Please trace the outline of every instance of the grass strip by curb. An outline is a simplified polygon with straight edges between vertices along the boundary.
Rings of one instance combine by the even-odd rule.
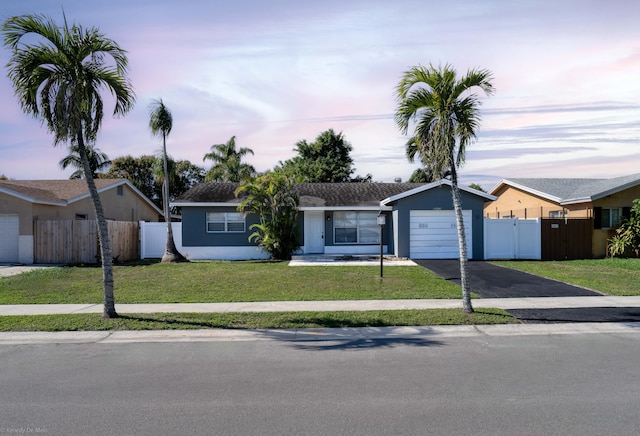
[[[407,326],[440,325],[477,325],[518,323],[516,319],[502,309],[483,309],[471,314],[465,314],[459,309],[436,309],[414,310],[378,311],[314,312],[263,312],[241,313],[176,313],[124,314],[116,319],[102,319],[100,314],[32,315],[24,316],[0,316],[0,331],[90,331],[135,330],[226,329],[269,329],[292,328],[335,328],[358,327]]]

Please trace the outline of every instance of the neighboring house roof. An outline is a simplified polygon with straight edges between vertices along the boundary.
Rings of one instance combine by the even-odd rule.
[[[0,180],[0,192],[13,196],[32,203],[62,206],[90,197],[86,180],[82,179],[76,180]],[[162,214],[159,208],[126,179],[95,179],[94,181],[99,192],[115,188],[116,186],[127,185],[159,213]]]
[[[383,205],[383,200],[395,201],[406,195],[411,195],[445,184],[451,185],[447,179],[442,181],[429,184],[417,183],[302,183],[294,186],[300,200],[300,208],[377,208]],[[173,206],[207,206],[237,205],[242,201],[242,197],[236,199],[235,191],[239,185],[238,183],[213,182],[199,184],[180,196],[173,202]],[[490,200],[495,200],[495,197],[469,188],[460,188],[475,194],[481,195]]]
[[[640,185],[640,174],[633,174],[625,176],[609,179],[593,179],[581,178],[577,179],[563,178],[526,178],[504,179],[491,190],[492,194],[496,192],[502,187],[506,185],[522,190],[529,193],[558,203],[562,205],[594,201],[629,188]]]

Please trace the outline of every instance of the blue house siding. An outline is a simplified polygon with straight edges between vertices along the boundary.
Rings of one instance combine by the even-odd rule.
[[[260,222],[258,216],[251,214],[247,214],[245,222],[245,232],[237,233],[212,233],[206,231],[206,214],[209,212],[237,212],[236,207],[186,207],[182,209],[182,242],[183,246],[197,246],[201,247],[208,246],[217,247],[240,246],[257,246],[256,243],[249,242],[248,238],[254,231],[249,226]],[[303,244],[304,234],[303,230],[304,220],[303,214],[299,213],[298,220],[299,227],[298,234],[299,241]]]
[[[182,219],[183,223],[182,230],[183,246],[211,246],[215,247],[234,246],[256,246],[256,244],[248,242],[248,237],[252,232],[249,227],[255,223],[259,223],[258,217],[254,215],[248,215],[246,218],[245,232],[237,233],[213,233],[207,232],[206,225],[206,216],[207,212],[237,212],[236,208],[232,206],[230,207],[186,207],[182,209]]]
[[[411,196],[400,199],[393,203],[394,210],[396,210],[398,229],[408,229],[404,231],[397,232],[398,238],[397,244],[398,252],[394,254],[399,257],[409,257],[410,237],[410,214],[411,210],[453,210],[452,200],[450,186],[441,186]],[[472,251],[472,257],[475,259],[483,259],[484,253],[483,228],[484,223],[483,216],[483,212],[484,202],[483,198],[461,190],[462,204],[463,210],[472,210],[472,241],[467,241],[468,249]]]
[[[368,211],[377,214],[381,207],[385,209],[386,223],[382,230],[382,241],[386,253],[401,257],[409,257],[412,250],[415,256],[442,256],[449,259],[456,255],[457,240],[450,224],[453,210],[449,180],[426,184],[302,184],[298,187],[301,197],[301,209],[298,220],[298,236],[303,253],[319,253],[332,254],[373,254],[379,252],[379,243],[356,244],[352,243],[336,243],[334,230],[335,218],[338,211]],[[178,206],[182,206],[183,222],[183,246],[192,248],[190,252],[194,258],[230,259],[265,258],[269,255],[254,243],[248,241],[248,236],[254,232],[249,228],[260,221],[256,215],[247,215],[245,223],[245,231],[240,233],[207,233],[207,212],[236,212],[234,194],[237,184],[221,183],[200,184],[188,192]],[[462,187],[461,192],[463,210],[472,212],[465,214],[465,221],[470,220],[472,239],[467,241],[470,256],[475,259],[482,259],[484,255],[483,208],[484,202],[494,200],[493,196]],[[410,224],[413,213],[425,225],[413,231],[415,240],[411,240],[412,230]],[[373,225],[371,221],[367,224],[370,237],[361,240],[376,240],[372,236]],[[434,223],[446,223],[444,227],[427,225],[432,218]],[[347,240],[355,241],[352,232]],[[311,239],[305,242],[305,227],[307,237]],[[418,211],[443,211],[430,213]],[[323,225],[318,221],[323,217]],[[443,229],[427,231],[423,229]]]

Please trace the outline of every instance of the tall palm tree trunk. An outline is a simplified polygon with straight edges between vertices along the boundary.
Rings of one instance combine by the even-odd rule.
[[[455,165],[451,165],[451,185],[453,204],[455,213],[457,230],[459,245],[459,255],[460,269],[461,285],[463,305],[463,312],[470,313],[474,312],[471,301],[470,287],[467,275],[468,267],[468,255],[462,207],[462,202],[457,180],[457,173]]]
[[[85,177],[92,200],[97,221],[99,240],[100,244],[103,278],[104,307],[102,318],[117,318],[118,315],[115,309],[113,269],[112,256],[108,228],[100,198],[97,190],[89,163],[82,133],[77,135],[79,153],[81,158]]]
[[[163,135],[163,169],[164,173],[163,192],[163,210],[167,227],[167,235],[165,247],[165,252],[160,262],[187,262],[187,259],[178,251],[174,241],[169,204],[169,191],[168,168],[166,148],[166,135]]]

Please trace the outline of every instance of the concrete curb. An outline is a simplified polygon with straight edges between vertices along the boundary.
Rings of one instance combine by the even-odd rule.
[[[356,341],[416,340],[431,341],[448,338],[490,336],[494,337],[540,335],[605,334],[631,334],[640,332],[640,322],[631,323],[579,323],[557,324],[525,324],[458,326],[375,327],[361,328],[319,329],[242,330],[224,329],[129,331],[52,332],[0,332],[0,345],[51,344],[84,344],[93,343],[100,344],[192,342],[249,341],[267,340],[291,342],[335,341],[349,342]]]

